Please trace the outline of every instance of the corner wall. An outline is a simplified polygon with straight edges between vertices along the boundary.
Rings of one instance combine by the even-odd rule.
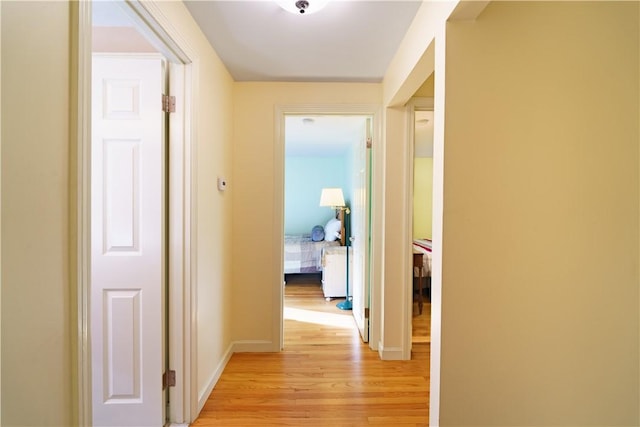
[[[440,425],[638,425],[639,293],[639,51],[638,2],[493,2],[475,22],[447,24],[443,285],[442,289],[442,352]]]

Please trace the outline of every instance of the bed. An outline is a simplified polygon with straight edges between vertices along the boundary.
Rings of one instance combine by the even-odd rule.
[[[413,239],[413,272],[414,282],[413,284],[415,292],[417,286],[417,294],[414,292],[414,300],[418,301],[419,314],[422,314],[423,300],[423,294],[422,279],[416,282],[416,278],[422,278],[426,283],[427,295],[429,299],[431,288],[430,284],[431,278],[432,244],[431,239]],[[421,257],[416,257],[417,254],[421,254]],[[422,264],[420,267],[420,258],[422,260]]]
[[[284,274],[307,273],[319,273],[322,269],[321,256],[323,248],[331,246],[340,246],[341,242],[339,240],[329,241],[324,240],[318,241],[312,241],[310,233],[302,235],[285,235],[284,244]]]
[[[431,277],[432,246],[432,241],[429,239],[413,239],[413,251],[424,253],[423,260],[422,273],[422,277]],[[414,275],[417,277],[419,274],[418,267],[414,267]]]

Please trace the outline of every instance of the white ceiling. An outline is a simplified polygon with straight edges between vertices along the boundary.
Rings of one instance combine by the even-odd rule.
[[[252,1],[244,0],[227,1],[215,0],[184,1],[193,17],[236,81],[313,81],[380,82],[398,46],[421,4],[421,0],[332,0],[321,10],[313,14],[293,14],[284,10],[273,0]],[[311,3],[318,0],[307,0]]]
[[[193,17],[236,81],[295,81],[380,82],[398,46],[421,4],[421,0],[330,0],[325,8],[312,15],[295,15],[285,11],[273,0],[252,1],[246,0],[198,0],[184,2]],[[328,156],[346,152],[347,145],[361,142],[365,118],[360,116],[287,116],[285,134],[287,155]],[[95,1],[93,5],[94,26],[129,26],[133,23],[122,9],[125,4],[120,1]],[[432,142],[432,117],[425,127],[418,124],[416,128],[416,155],[430,156],[429,134]]]
[[[313,115],[292,115],[285,117],[285,152],[287,156],[308,156],[321,157],[338,156],[346,153],[349,146],[364,142],[366,122],[365,116]]]
[[[399,45],[421,4],[421,0],[332,0],[321,10],[314,14],[303,15],[286,12],[274,0],[252,1],[199,1],[185,1],[193,17],[236,81],[380,82]],[[286,118],[285,135],[285,147],[287,155],[328,156],[346,152],[346,145],[361,142],[365,119],[361,117],[337,116],[290,116]],[[307,0],[313,5],[314,0]]]

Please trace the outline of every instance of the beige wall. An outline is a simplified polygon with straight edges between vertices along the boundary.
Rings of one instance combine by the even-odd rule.
[[[574,2],[499,2],[491,3],[475,23],[449,23],[447,32],[444,227],[442,314],[441,425],[638,425],[639,396],[638,371],[639,345],[638,313],[639,263],[639,22],[638,3]]]
[[[432,238],[432,204],[433,182],[433,158],[414,158],[413,204],[413,238]]]
[[[71,425],[71,338],[68,257],[68,164],[69,142],[68,112],[69,100],[69,4],[62,2],[10,2],[2,1],[2,17],[2,231],[2,421],[3,426],[26,425]]]
[[[414,157],[413,206],[413,238],[432,238],[432,217],[433,207],[432,203],[433,187],[433,158],[422,158]],[[434,95],[434,80],[435,74],[432,73],[417,90],[414,95],[416,97],[428,97],[432,98]]]
[[[233,306],[233,336],[235,341],[272,341],[272,327],[274,319],[281,314],[273,312],[273,279],[278,268],[278,254],[274,254],[274,212],[278,209],[275,204],[284,202],[275,199],[277,192],[274,186],[274,176],[278,162],[274,157],[275,147],[275,109],[276,105],[343,104],[380,104],[381,88],[379,84],[305,83],[236,83],[234,95],[234,126],[233,175],[229,185],[233,190],[234,217],[233,224]]]
[[[450,23],[447,34],[445,211],[443,291],[441,425],[572,424],[638,424],[638,331],[639,209],[638,4],[500,3],[492,3],[476,23]],[[69,16],[67,3],[17,3],[2,1],[2,10],[2,320],[2,425],[69,425],[71,418],[71,328],[68,280],[68,140]],[[400,51],[383,85],[310,83],[233,83],[180,2],[161,2],[163,12],[184,35],[197,56],[196,80],[201,96],[196,109],[197,244],[198,392],[206,390],[232,340],[272,340],[272,304],[274,197],[274,106],[279,104],[342,103],[381,103],[383,88],[387,102],[410,96],[424,82],[412,72],[426,50],[427,38],[414,34]],[[390,108],[385,112],[389,183],[401,185],[402,153],[395,150],[406,127],[403,115]],[[395,255],[404,242],[388,227],[385,264],[390,284],[402,276],[403,258]],[[397,294],[388,286],[384,294],[385,313],[396,319]],[[219,174],[230,179],[226,193],[218,193],[214,183]],[[396,325],[390,322],[383,334],[392,335]],[[437,5],[444,17],[451,6]],[[435,35],[437,18],[427,33]]]
[[[428,238],[431,239],[432,235],[431,231],[433,214],[433,157],[415,157],[413,163],[413,237],[420,239]],[[434,84],[435,74],[431,74],[414,94],[415,97],[433,98],[434,92]]]

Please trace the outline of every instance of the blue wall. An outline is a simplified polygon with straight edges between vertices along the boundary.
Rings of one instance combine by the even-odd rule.
[[[285,234],[310,234],[314,225],[323,225],[336,214],[331,208],[319,206],[321,191],[323,187],[341,187],[345,196],[345,200],[348,205],[351,192],[351,163],[348,163],[348,155],[334,157],[309,157],[287,156],[285,160],[285,221],[284,226]]]

